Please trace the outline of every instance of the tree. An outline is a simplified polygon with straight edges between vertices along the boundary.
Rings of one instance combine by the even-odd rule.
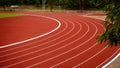
[[[95,7],[93,3],[91,3],[91,0],[61,0],[61,4],[62,8],[73,10],[84,10]]]
[[[98,39],[98,41],[102,43],[102,42],[106,42],[107,44],[105,45],[109,46],[113,47],[111,46],[116,46],[120,45],[120,3],[119,5],[120,1],[120,0],[106,0],[104,1],[105,3],[105,8],[107,17],[104,24],[106,30],[102,33],[99,35],[97,39]],[[103,0],[98,0],[95,2],[98,2],[99,5]]]
[[[82,7],[81,4],[82,6],[81,0],[62,0],[61,2],[65,9],[76,10],[82,9],[80,8]]]
[[[0,0],[0,6],[4,8],[4,11],[6,7],[10,5],[11,1],[10,3],[10,0]]]
[[[10,0],[12,1],[9,0],[11,6],[12,5],[21,5],[22,4],[22,0]]]
[[[35,0],[35,4],[37,8],[38,7],[42,4],[40,4],[40,0]]]
[[[54,7],[59,0],[47,0],[47,2],[50,7],[50,11],[52,12]]]

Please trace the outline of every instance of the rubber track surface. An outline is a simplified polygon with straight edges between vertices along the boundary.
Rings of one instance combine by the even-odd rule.
[[[57,30],[47,35],[40,38],[36,39],[35,40],[9,47],[3,48],[0,49],[0,67],[9,68],[96,68],[94,67],[100,68],[108,62],[113,58],[119,53],[119,47],[115,47],[109,48],[104,47],[104,43],[102,44],[97,43],[96,39],[97,35],[103,31],[104,31],[103,22],[102,24],[103,21],[85,17],[81,16],[84,14],[76,13],[60,13],[40,12],[42,13],[36,12],[37,13],[31,12],[18,12],[18,13],[34,15],[38,15],[37,16],[41,15],[54,18],[60,21],[61,23],[61,27]],[[19,36],[14,36],[16,35],[12,34],[7,40],[12,40],[10,41],[5,42],[2,36],[2,39],[0,39],[3,43],[0,44],[6,44],[14,42],[33,37],[38,35],[43,34],[57,27],[57,25],[55,21],[53,20],[47,19],[40,17],[41,18],[30,16],[24,15],[26,16],[7,18],[3,19],[5,20],[9,20],[10,24],[7,26],[11,27],[12,25],[16,25],[15,29],[13,29],[14,31],[19,32]],[[9,31],[9,28],[4,27],[4,28],[8,34],[12,32]],[[16,40],[12,38],[16,38],[17,37],[20,39],[18,40]],[[9,22],[4,22],[6,23],[2,23],[3,25]],[[23,28],[22,28],[17,25],[23,26]],[[22,30],[20,31],[15,31],[17,30]],[[46,23],[47,21],[47,24],[43,24]],[[20,22],[18,21],[21,20]]]

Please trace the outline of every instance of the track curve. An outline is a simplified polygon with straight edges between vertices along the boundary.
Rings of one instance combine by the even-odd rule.
[[[43,13],[45,12],[40,13],[22,12],[22,13],[26,14],[39,15],[37,16],[41,15],[54,18],[60,21],[61,23],[61,27],[57,30],[50,34],[45,36],[26,43],[18,44],[20,46],[14,46],[6,48],[1,49],[0,56],[0,66],[6,68],[41,68],[39,67],[48,68],[91,68],[96,68],[94,67],[100,68],[116,55],[119,51],[119,47],[108,48],[104,47],[104,44],[98,44],[96,40],[97,35],[103,31],[104,31],[103,25],[101,20],[92,19],[92,18],[83,17],[82,14],[76,13]],[[112,57],[111,56],[113,54],[114,54]],[[111,57],[110,59],[107,58]]]

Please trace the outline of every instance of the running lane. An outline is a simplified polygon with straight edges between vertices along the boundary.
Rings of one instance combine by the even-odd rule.
[[[37,13],[31,12],[21,12],[25,14],[41,16],[41,15],[54,18],[60,21],[61,23],[61,27],[57,30],[52,33],[40,38],[24,43],[14,46],[1,49],[0,56],[0,65],[1,67],[10,68],[93,68],[97,67],[100,68],[108,62],[115,56],[119,53],[119,47],[108,48],[104,47],[104,44],[98,44],[96,40],[97,35],[103,31],[104,31],[104,28],[102,23],[103,21],[85,17],[81,16],[84,14],[72,13],[59,13],[41,12],[43,13],[35,12]]]

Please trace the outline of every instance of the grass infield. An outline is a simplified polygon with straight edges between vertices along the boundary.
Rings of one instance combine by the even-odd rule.
[[[7,14],[2,13],[1,15],[0,13],[0,18],[12,17],[18,16],[22,16],[22,14],[11,14],[7,13]]]

